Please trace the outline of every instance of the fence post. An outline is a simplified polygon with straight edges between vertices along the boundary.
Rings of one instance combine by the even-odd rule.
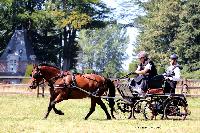
[[[39,95],[42,95],[43,99],[44,97],[44,87],[45,89],[44,84],[45,82],[43,78],[42,83],[40,86],[38,83],[37,92],[37,97],[39,97]],[[40,94],[40,88],[41,86],[42,91]]]

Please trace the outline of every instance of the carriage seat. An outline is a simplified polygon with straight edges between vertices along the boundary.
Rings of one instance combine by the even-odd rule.
[[[164,94],[164,92],[163,88],[151,88],[147,90],[146,94]]]
[[[163,83],[164,79],[164,76],[162,75],[157,75],[153,77],[149,82],[149,89],[147,90],[147,94],[164,94],[164,91],[163,86],[162,88],[164,81]]]

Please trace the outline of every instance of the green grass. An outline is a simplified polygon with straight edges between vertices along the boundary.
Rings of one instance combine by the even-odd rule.
[[[90,105],[90,99],[70,100],[59,103],[56,107],[61,110],[66,114],[63,116],[56,115],[52,110],[47,120],[42,120],[43,117],[47,109],[48,103],[48,97],[42,98],[36,98],[35,96],[19,95],[0,95],[0,133],[19,133],[23,132],[28,133],[58,133],[62,132],[67,133],[109,133],[119,132],[128,133],[139,133],[141,132],[148,133],[152,132],[157,133],[165,133],[163,132],[172,133],[195,133],[200,132],[200,98],[188,98],[189,108],[191,111],[191,115],[186,118],[188,119],[184,121],[162,120],[153,120],[149,121],[141,120],[133,120],[135,119],[127,120],[107,120],[104,113],[98,105],[95,112],[90,116],[88,120],[84,120],[85,115],[88,113]]]

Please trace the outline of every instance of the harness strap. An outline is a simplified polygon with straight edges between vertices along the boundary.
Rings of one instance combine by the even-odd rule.
[[[73,72],[72,75],[72,84],[71,82],[70,87],[66,87],[68,86],[65,82],[64,86],[66,86],[63,88],[68,88],[68,92],[69,90],[67,97],[68,99],[71,95],[72,97],[72,88],[77,88],[76,78],[74,77],[76,76]]]
[[[83,77],[96,82],[98,83],[98,81],[94,79],[93,79],[83,76]]]
[[[72,84],[71,85],[72,87],[77,86],[76,78],[74,77],[76,76],[73,72],[72,75]]]

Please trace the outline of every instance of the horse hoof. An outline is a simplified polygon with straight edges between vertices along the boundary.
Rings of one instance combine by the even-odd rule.
[[[47,120],[47,118],[45,117],[41,120]]]
[[[57,112],[55,113],[59,115],[63,115],[65,114],[61,111],[57,111],[59,112]]]
[[[112,117],[113,119],[117,119],[113,116]]]
[[[111,117],[107,117],[107,120],[111,120]]]
[[[58,115],[64,115],[64,113],[62,112]]]

